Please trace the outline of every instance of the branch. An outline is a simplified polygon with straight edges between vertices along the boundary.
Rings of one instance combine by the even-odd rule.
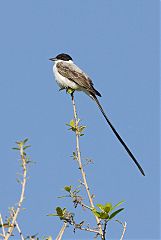
[[[100,232],[98,230],[92,229],[88,227],[83,227],[75,225],[74,224],[75,229],[77,229],[89,232],[96,233],[98,235],[100,235]]]
[[[0,213],[0,221],[2,229],[2,233],[4,234],[2,234],[4,238],[5,234],[5,231],[3,221],[2,215]]]
[[[75,130],[76,136],[76,145],[77,159],[79,167],[80,170],[82,175],[83,181],[83,183],[85,187],[89,200],[91,207],[92,208],[94,208],[94,205],[91,193],[90,192],[86,177],[86,175],[83,168],[83,164],[82,163],[80,150],[79,137],[78,125],[79,123],[77,115],[76,107],[73,93],[71,94],[73,107],[74,116],[76,131]],[[103,238],[103,233],[100,222],[99,218],[96,216],[95,215],[96,220],[99,230],[99,235],[100,233],[102,240]]]
[[[106,219],[104,223],[103,234],[103,240],[105,240],[106,234],[106,230],[108,221]]]
[[[127,226],[127,223],[126,222],[122,223],[121,221],[117,220],[115,220],[123,226],[123,230],[120,240],[123,240],[126,230]]]
[[[18,215],[20,211],[24,198],[26,183],[27,177],[26,179],[27,173],[27,160],[25,156],[26,155],[24,151],[24,146],[23,142],[18,142],[20,143],[17,143],[19,147],[22,164],[23,174],[23,179],[21,184],[22,184],[20,199],[19,200],[17,209],[15,210],[12,218],[12,223],[11,223],[9,228],[8,229],[7,235],[6,235],[4,239],[7,240],[8,240],[12,233],[14,229]]]
[[[92,210],[91,207],[90,207],[82,202],[80,203],[79,204],[83,207],[81,208],[86,208],[90,210]]]
[[[20,235],[21,239],[21,240],[25,240],[25,238],[24,238],[21,230],[16,220],[15,223],[15,224],[18,231]]]
[[[15,226],[17,229],[21,238],[21,240],[25,240],[25,238],[24,238],[21,230],[17,221],[15,221]],[[14,208],[11,208],[11,213],[12,219],[15,214],[15,212]]]
[[[123,229],[122,235],[120,239],[121,240],[123,240],[126,230],[127,224],[126,222],[124,223],[122,223]]]
[[[56,236],[56,240],[61,240],[67,226],[67,222],[64,222],[64,223],[57,237]]]

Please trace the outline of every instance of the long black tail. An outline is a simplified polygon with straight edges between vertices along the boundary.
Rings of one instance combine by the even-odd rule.
[[[131,158],[137,166],[140,171],[142,174],[143,175],[145,176],[145,174],[142,168],[132,153],[121,137],[118,133],[114,127],[111,123],[107,116],[106,115],[103,109],[96,96],[91,96],[94,100],[102,113],[107,122],[116,136],[127,152]]]

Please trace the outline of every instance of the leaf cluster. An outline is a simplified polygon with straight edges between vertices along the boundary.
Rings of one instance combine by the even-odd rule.
[[[83,136],[84,135],[83,131],[85,130],[86,126],[82,125],[79,126],[80,119],[77,120],[77,124],[73,118],[69,123],[65,124],[71,128],[67,129],[70,130],[78,134],[80,135],[78,136]]]
[[[46,215],[49,216],[55,216],[61,218],[59,219],[67,222],[68,222],[68,223],[73,225],[75,223],[74,220],[74,214],[66,210],[68,209],[65,208],[57,207],[56,209],[56,213]]]
[[[120,201],[120,202],[113,206],[112,205],[111,203],[106,203],[105,205],[101,204],[97,204],[96,206],[101,210],[99,212],[96,208],[92,209],[93,214],[99,218],[99,219],[104,220],[108,220],[108,221],[112,219],[119,213],[123,210],[125,209],[123,208],[121,208],[115,211],[114,210],[121,205],[124,201]]]
[[[28,138],[24,139],[26,140],[20,141],[16,141],[16,143],[18,146],[19,147],[14,147],[11,149],[19,151],[25,156],[27,155],[25,150],[31,147],[31,145],[26,145],[27,141],[28,143]]]

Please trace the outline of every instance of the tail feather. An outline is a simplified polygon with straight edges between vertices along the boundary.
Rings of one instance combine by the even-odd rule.
[[[106,115],[102,107],[97,98],[97,97],[92,95],[91,98],[92,96],[92,98],[96,103],[103,115],[107,122],[111,128],[113,132],[118,139],[129,155],[134,162],[135,163],[142,174],[143,175],[145,176],[145,174],[142,168],[138,162],[135,157],[130,150],[119,134],[114,127]]]

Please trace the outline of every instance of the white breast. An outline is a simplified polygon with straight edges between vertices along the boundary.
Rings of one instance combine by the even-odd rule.
[[[68,87],[75,90],[80,90],[78,85],[75,83],[64,77],[57,71],[56,64],[54,64],[53,68],[53,72],[55,76],[56,81],[60,88],[68,88]]]

